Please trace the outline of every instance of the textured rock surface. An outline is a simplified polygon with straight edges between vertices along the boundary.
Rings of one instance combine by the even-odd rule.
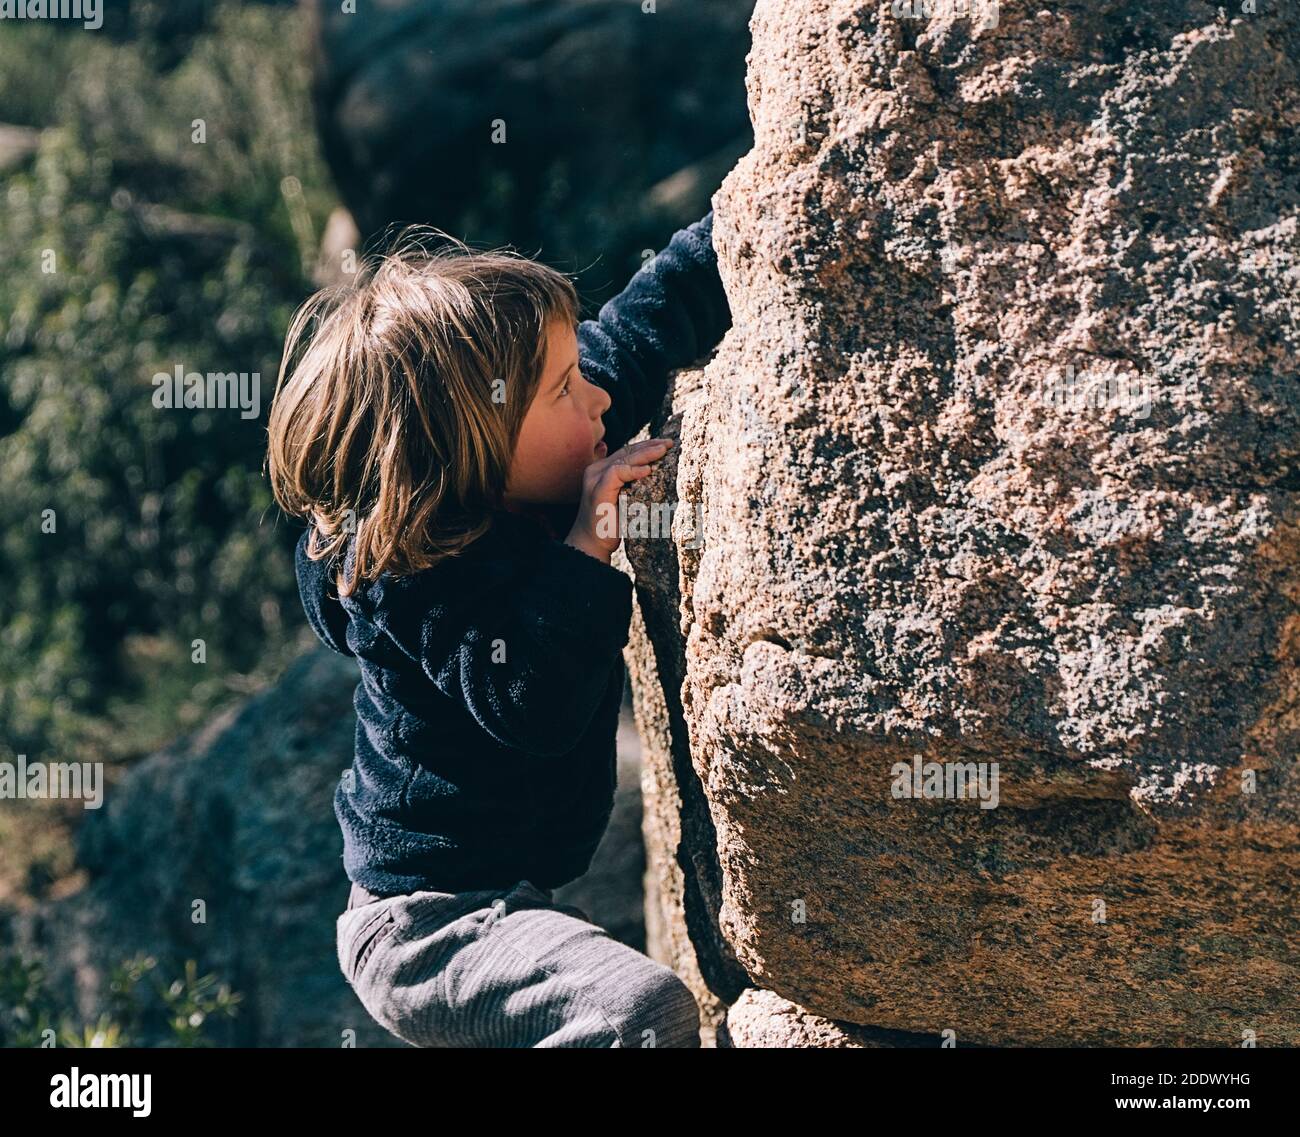
[[[680,381],[654,432],[681,433],[669,467],[636,491],[703,510],[703,542],[627,540],[647,630],[629,649],[647,755],[648,835],[666,906],[651,945],[690,977],[714,1027],[747,987],[766,989],[830,1021],[934,1035],[952,1029],[960,1042],[1236,1045],[1252,1030],[1261,1045],[1300,1044],[1300,775],[1298,769],[1300,306],[1299,18],[1293,10],[1238,16],[1201,3],[1001,5],[996,29],[966,18],[898,19],[888,3],[759,0],[747,87],[757,143],[716,194],[715,241],[736,324],[707,368]],[[919,754],[927,761],[999,763],[1000,804],[893,797],[891,766]]]
[[[935,1036],[916,1035],[833,1022],[815,1015],[769,991],[748,988],[728,1009],[725,1023],[718,1028],[717,1045],[721,1048],[938,1048],[944,1040]]]

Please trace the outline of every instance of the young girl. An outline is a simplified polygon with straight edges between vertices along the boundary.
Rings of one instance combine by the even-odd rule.
[[[383,259],[356,288],[314,296],[293,320],[270,414],[268,463],[274,495],[285,512],[308,520],[295,560],[307,620],[323,643],[359,662],[355,759],[334,795],[352,894],[337,923],[339,965],[369,1014],[388,1031],[416,1047],[698,1047],[698,1010],[689,990],[671,970],[610,937],[578,908],[554,902],[551,891],[585,873],[610,818],[616,782],[615,742],[633,597],[630,578],[610,566],[619,490],[648,473],[672,443],[659,438],[628,445],[663,400],[668,374],[710,352],[732,321],[713,253],[712,212],[681,232],[592,320],[580,321],[577,294],[567,276],[510,251],[476,252],[455,241],[428,253],[413,245]]]

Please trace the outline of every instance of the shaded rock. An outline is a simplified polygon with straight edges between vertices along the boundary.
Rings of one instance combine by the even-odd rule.
[[[690,985],[700,1006],[703,1044],[709,1046],[725,1020],[727,1008],[748,983],[718,927],[716,915],[721,903],[722,876],[716,850],[716,836],[704,790],[691,765],[690,741],[679,695],[686,677],[686,654],[679,585],[683,577],[682,560],[690,564],[700,535],[688,508],[674,513],[667,533],[660,527],[648,538],[635,536],[630,525],[611,562],[634,577],[636,600],[626,657],[632,688],[636,723],[642,739],[647,954],[673,969]],[[672,376],[664,407],[668,417],[658,416],[640,436],[677,438],[678,442],[644,479],[624,490],[624,501],[651,506],[679,503],[673,481],[683,415],[701,411],[701,371],[685,370]]]
[[[562,250],[565,270],[591,274],[585,286],[606,292],[640,267],[643,250],[657,251],[665,234],[702,216],[721,178],[753,142],[745,109],[744,65],[752,0],[658,0],[653,13],[621,0],[395,0],[348,14],[333,0],[303,0],[314,29],[314,98],[322,149],[344,200],[367,240],[393,224],[428,222],[474,241],[508,244],[552,262]]]
[[[234,1022],[214,1024],[210,1037],[220,1045],[339,1047],[345,1030],[355,1030],[357,1045],[404,1045],[370,1020],[341,975],[336,955],[335,923],[350,890],[342,865],[342,840],[332,808],[334,789],[353,758],[355,722],[352,700],[357,681],[356,663],[318,647],[294,662],[278,684],[221,715],[195,734],[140,763],[106,792],[103,808],[88,815],[78,831],[78,859],[88,884],[74,895],[0,913],[3,947],[44,963],[52,991],[83,1021],[93,1021],[106,1006],[111,968],[137,952],[155,955],[166,979],[181,975],[185,959],[196,959],[200,975],[210,971],[244,997]],[[619,793],[610,827],[589,873],[556,897],[581,907],[612,934],[638,948],[644,944],[640,879],[643,869],[636,746],[621,755]],[[205,914],[195,923],[196,902]]]

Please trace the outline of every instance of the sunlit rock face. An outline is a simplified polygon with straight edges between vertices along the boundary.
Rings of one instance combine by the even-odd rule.
[[[1299,30],[1294,7],[1251,15],[1196,2],[949,5],[927,20],[905,4],[759,0],[747,83],[756,143],[717,192],[714,239],[736,324],[704,369],[682,374],[651,431],[680,437],[664,471],[628,493],[682,504],[674,536],[624,542],[643,602],[629,653],[647,755],[647,838],[661,915],[655,947],[691,978],[711,1029],[751,989],[735,1044],[799,1033],[800,1016],[762,1030],[762,1008],[795,1004],[807,1018],[973,1043],[1300,1045],[1300,941],[1295,896],[1300,857],[1297,691],[1300,449]]]

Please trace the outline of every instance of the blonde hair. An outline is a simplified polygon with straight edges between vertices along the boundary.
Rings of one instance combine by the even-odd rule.
[[[507,249],[478,251],[434,228],[405,228],[391,253],[364,261],[354,285],[320,290],[297,311],[290,325],[269,417],[267,465],[274,499],[287,514],[312,519],[321,541],[308,540],[308,555],[315,559],[343,555],[350,538],[355,544],[355,573],[338,585],[342,596],[386,570],[398,576],[422,570],[458,553],[489,529],[489,510],[500,508],[516,439],[544,370],[548,326],[555,320],[579,321],[579,299],[573,283],[563,273]],[[428,233],[443,243],[430,252],[421,241]]]

